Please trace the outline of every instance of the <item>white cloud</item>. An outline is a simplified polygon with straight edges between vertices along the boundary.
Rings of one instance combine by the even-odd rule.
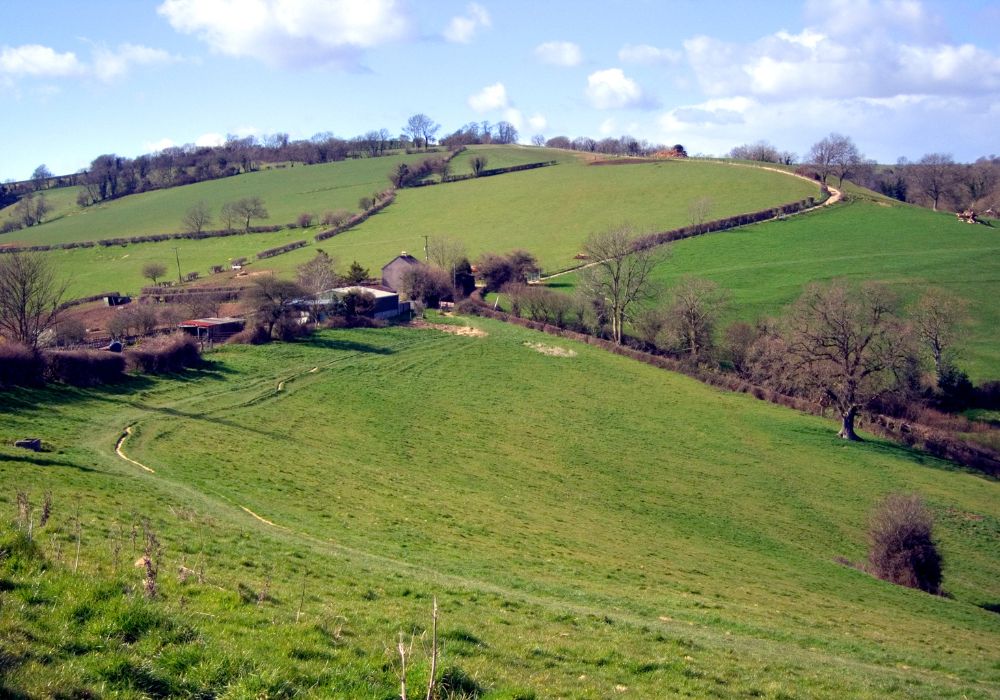
[[[540,44],[535,48],[534,52],[536,56],[541,62],[553,65],[567,67],[571,67],[579,65],[583,60],[582,52],[579,46],[575,43],[563,41],[553,41]]]
[[[592,106],[598,109],[610,109],[631,107],[643,105],[644,99],[642,91],[636,82],[626,76],[621,69],[613,68],[594,72],[588,76],[587,82],[586,95]]]
[[[536,113],[527,119],[527,125],[532,131],[537,133],[543,131],[547,126],[547,120],[545,116],[539,113]]]
[[[156,141],[143,143],[143,148],[145,153],[153,153],[174,147],[178,144],[169,138],[163,138]]]
[[[599,134],[603,136],[609,136],[617,132],[618,130],[617,124],[614,118],[607,118],[601,122],[598,128]]]
[[[957,45],[943,40],[943,34],[935,29],[936,21],[917,0],[831,0],[821,5],[829,11],[815,14],[818,22],[795,33],[782,30],[746,44],[724,42],[708,36],[696,36],[683,43],[687,59],[704,93],[709,96],[748,95],[776,101],[805,98],[871,98],[901,95],[984,95],[1000,91],[1000,53],[968,44]]]
[[[683,58],[683,52],[673,49],[659,48],[644,44],[636,45],[626,44],[618,52],[619,60],[625,63],[648,64],[646,65],[665,64],[672,65],[680,62]]]
[[[500,82],[485,87],[481,90],[468,98],[467,103],[475,112],[482,113],[502,109],[507,107],[509,103],[505,86]]]
[[[156,9],[177,31],[197,36],[215,51],[228,55],[254,58],[269,64],[282,66],[327,65],[350,67],[357,65],[361,51],[403,38],[409,29],[408,17],[396,0],[166,0]]]
[[[179,60],[166,51],[133,44],[124,44],[113,50],[102,46],[95,48],[92,69],[93,74],[100,80],[109,82],[126,74],[133,65],[153,65],[173,62]]]
[[[26,76],[48,78],[76,76],[84,73],[84,66],[73,52],[59,53],[50,47],[35,44],[0,48],[0,75],[15,77]]]
[[[195,145],[199,147],[216,147],[224,145],[226,138],[222,134],[216,133],[205,133],[195,139]]]
[[[453,17],[443,32],[443,36],[447,41],[455,43],[470,43],[479,29],[491,27],[491,18],[488,12],[483,6],[473,2],[468,5],[465,15]]]

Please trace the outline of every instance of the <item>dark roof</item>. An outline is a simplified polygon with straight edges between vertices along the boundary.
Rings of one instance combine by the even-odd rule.
[[[230,317],[206,317],[208,318],[195,319],[184,321],[177,325],[180,327],[196,327],[207,328],[238,323],[243,325],[246,321],[242,318]]]
[[[403,253],[387,263],[382,267],[383,270],[390,265],[397,261],[402,261],[409,264],[420,264],[419,260],[411,255]]]

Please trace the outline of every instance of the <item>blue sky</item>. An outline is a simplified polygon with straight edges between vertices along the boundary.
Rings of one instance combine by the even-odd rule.
[[[346,138],[382,126],[397,134],[410,114],[423,111],[442,125],[442,135],[470,121],[513,121],[526,143],[534,134],[602,137],[629,134],[655,142],[684,144],[691,153],[722,154],[736,145],[761,139],[800,154],[832,130],[850,135],[866,155],[885,163],[934,151],[969,160],[1000,151],[1000,3],[977,0],[777,0],[755,3],[702,0],[567,1],[247,0],[34,0],[4,0],[0,20],[0,180],[25,178],[42,162],[56,173],[77,171],[102,152],[133,156],[170,145],[217,142],[228,134],[288,133],[296,139],[327,131]]]

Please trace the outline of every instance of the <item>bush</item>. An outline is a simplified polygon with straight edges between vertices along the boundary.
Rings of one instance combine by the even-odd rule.
[[[70,318],[58,322],[53,329],[54,333],[54,344],[61,347],[78,344],[85,339],[87,332],[85,324],[77,318]]]
[[[932,538],[933,519],[919,496],[895,493],[889,495],[879,503],[871,517],[869,527],[869,566],[872,574],[886,581],[936,594],[940,593],[940,586],[942,578],[942,559]]]
[[[45,363],[45,375],[47,379],[77,386],[90,386],[115,382],[123,379],[125,368],[125,359],[121,354],[98,350],[63,350],[59,351],[46,351],[43,355]]]
[[[225,341],[228,344],[236,344],[257,345],[269,343],[271,339],[270,335],[265,328],[259,325],[248,326],[243,330],[233,335]]]
[[[140,345],[126,350],[124,354],[129,370],[152,374],[175,372],[200,363],[200,356],[197,343],[192,337],[185,334],[175,334],[145,341]]]
[[[326,211],[323,216],[321,222],[325,226],[339,226],[344,224],[352,217],[352,213],[345,209],[339,209],[335,211]]]
[[[0,344],[0,386],[20,385],[24,386],[42,384],[44,365],[42,357],[36,350],[20,344]]]
[[[313,222],[314,216],[310,213],[304,212],[299,215],[296,222],[300,228],[305,228],[311,226]]]

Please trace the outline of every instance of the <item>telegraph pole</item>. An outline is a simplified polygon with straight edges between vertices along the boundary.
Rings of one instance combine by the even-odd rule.
[[[182,283],[181,270],[179,260],[179,255],[178,248],[174,247],[176,262],[177,266],[178,282],[180,284]]]
[[[429,259],[428,245],[429,237],[428,235],[424,235],[425,243],[424,247],[425,257],[425,261],[426,263]]]

